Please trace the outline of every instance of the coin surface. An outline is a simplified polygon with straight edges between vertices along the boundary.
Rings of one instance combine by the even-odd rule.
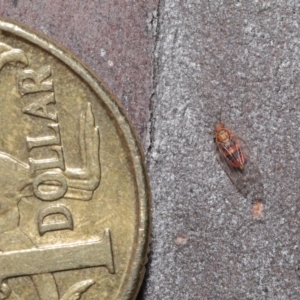
[[[141,148],[132,127],[119,103],[93,74],[68,52],[46,38],[19,25],[6,20],[0,20],[0,83],[1,99],[0,122],[1,126],[0,147],[0,186],[1,190],[0,211],[0,299],[38,299],[42,300],[101,299],[135,299],[143,276],[149,240],[150,210],[150,191]]]

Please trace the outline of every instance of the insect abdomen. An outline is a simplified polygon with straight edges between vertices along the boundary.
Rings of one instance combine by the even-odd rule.
[[[241,149],[240,146],[235,144],[236,145],[232,145],[229,149],[224,151],[224,152],[226,159],[230,165],[231,166],[237,168],[243,168],[246,161],[246,157],[244,153]]]

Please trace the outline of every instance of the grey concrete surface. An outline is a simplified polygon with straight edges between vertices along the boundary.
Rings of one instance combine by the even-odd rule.
[[[223,299],[300,299],[299,265],[299,213],[299,131],[300,117],[299,113],[300,21],[300,1],[245,1],[164,0],[160,2],[159,15],[158,38],[156,48],[155,96],[153,100],[153,121],[151,147],[148,156],[154,201],[153,218],[153,240],[151,258],[143,299]],[[223,122],[246,140],[250,146],[262,173],[266,201],[265,216],[262,220],[255,220],[251,214],[251,203],[238,192],[214,157],[215,149],[212,132],[220,110]]]
[[[160,0],[157,7],[157,1],[38,1],[20,0],[16,1],[0,1],[0,14],[23,22],[55,39],[68,48],[94,69],[120,99],[127,110],[141,137],[147,156],[153,196],[153,239],[147,272],[138,300],[191,300],[206,299],[215,300],[247,299],[300,300],[300,247],[299,160],[300,140],[298,136],[300,121],[299,105],[300,85],[300,3],[295,0]],[[224,123],[248,142],[262,174],[266,202],[264,219],[256,220],[251,215],[251,201],[240,194],[215,159],[216,152],[212,133],[220,111]]]

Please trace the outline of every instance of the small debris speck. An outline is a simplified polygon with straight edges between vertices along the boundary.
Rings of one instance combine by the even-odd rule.
[[[177,235],[177,236],[174,241],[176,245],[181,246],[186,245],[188,241],[188,236],[184,234],[181,234]]]

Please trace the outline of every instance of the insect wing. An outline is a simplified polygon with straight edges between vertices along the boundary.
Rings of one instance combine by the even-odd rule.
[[[217,159],[219,163],[238,190],[241,192],[244,197],[248,197],[247,196],[249,193],[248,187],[247,183],[243,180],[242,170],[235,168],[231,167],[228,162],[227,158],[219,151],[217,157]]]
[[[233,166],[228,160],[228,156],[226,156],[226,152],[220,150],[219,148],[217,159],[222,167],[225,171],[233,183],[240,192],[245,198],[250,197],[253,202],[258,199],[263,201],[263,189],[262,178],[261,173],[257,164],[256,160],[245,141],[237,137],[233,137],[233,140],[240,149],[239,153],[235,155],[240,155],[240,157],[236,157],[236,159],[244,160],[244,168],[242,169]]]
[[[231,167],[236,168],[242,168],[244,165],[246,160],[246,156],[238,138],[233,135],[231,135],[229,141],[229,143],[220,143],[222,142],[217,143],[218,147],[224,158]]]

